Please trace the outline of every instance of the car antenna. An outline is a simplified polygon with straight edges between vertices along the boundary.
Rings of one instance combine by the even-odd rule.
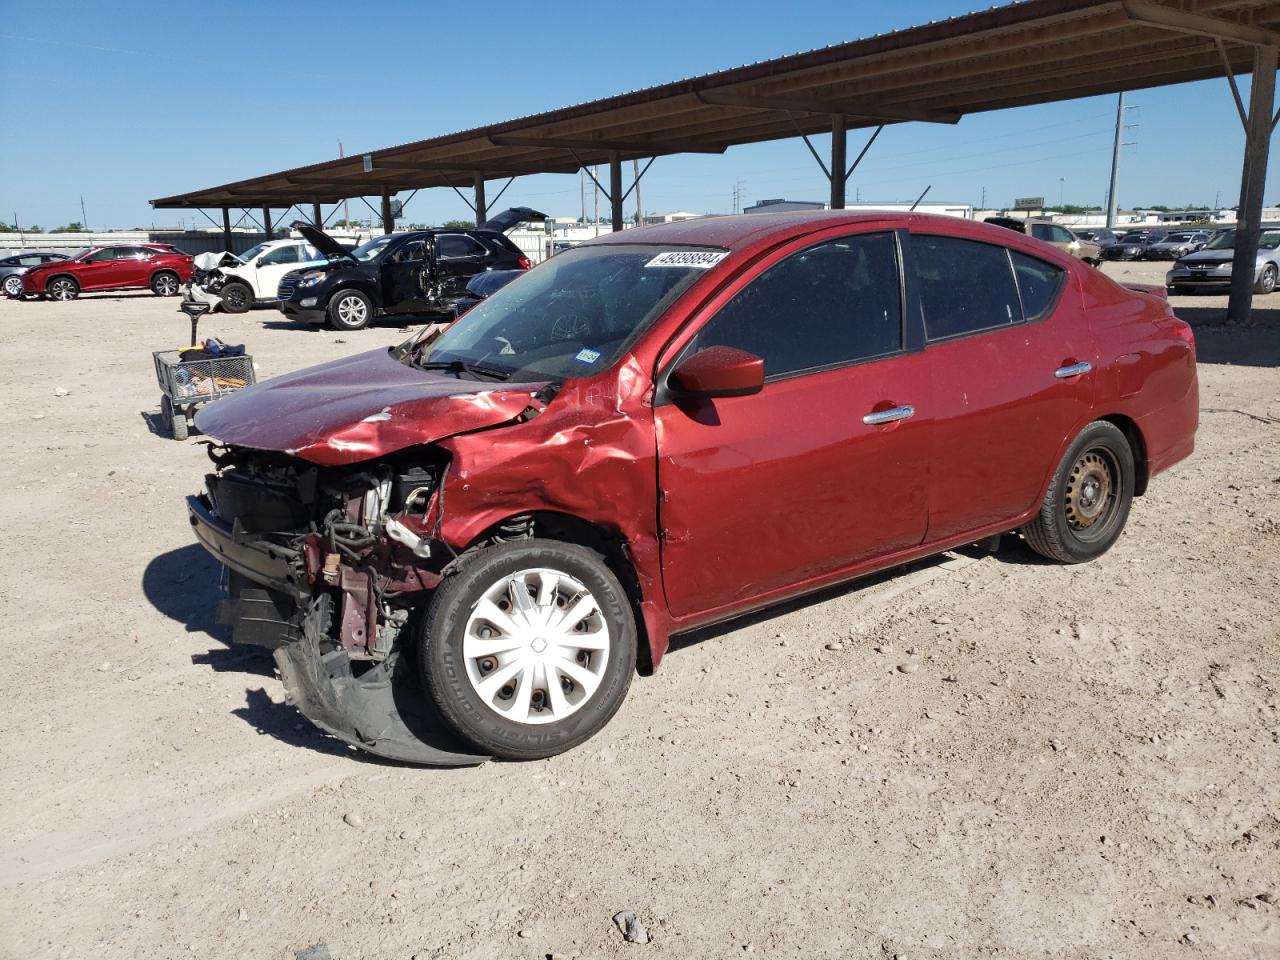
[[[909,212],[913,212],[931,188],[931,185],[928,185],[911,206]]]

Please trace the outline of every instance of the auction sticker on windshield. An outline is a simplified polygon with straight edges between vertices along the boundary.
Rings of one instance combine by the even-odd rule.
[[[651,267],[671,267],[698,268],[707,269],[719,263],[728,253],[723,251],[674,251],[660,253],[645,264],[646,268]]]

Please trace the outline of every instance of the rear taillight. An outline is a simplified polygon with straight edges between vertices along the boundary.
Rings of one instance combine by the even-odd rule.
[[[520,268],[527,270],[531,268],[532,264],[527,256],[521,255],[518,261]]]

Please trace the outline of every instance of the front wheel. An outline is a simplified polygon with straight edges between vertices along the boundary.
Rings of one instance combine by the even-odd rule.
[[[526,760],[550,757],[580,744],[604,727],[624,700],[636,663],[637,634],[632,609],[623,587],[599,554],[578,545],[534,539],[484,548],[449,575],[435,592],[419,632],[419,653],[424,685],[446,720],[462,737],[499,759]]]
[[[172,438],[179,441],[186,440],[189,435],[186,413],[184,409],[173,404],[170,398],[166,395],[162,397],[161,405],[162,417],[169,425]]]
[[[47,284],[46,293],[51,299],[64,302],[73,300],[78,297],[80,290],[78,283],[70,277],[56,277]]]
[[[233,314],[240,314],[248,311],[254,301],[253,291],[245,284],[237,282],[232,282],[224,285],[219,294],[225,312]]]
[[[21,297],[23,284],[20,275],[10,275],[4,279],[4,291],[6,295],[13,298]]]
[[[358,330],[368,325],[373,313],[372,303],[366,295],[357,290],[341,290],[331,298],[327,311],[329,323],[334,329],[346,331]]]
[[[1271,293],[1276,289],[1278,276],[1277,269],[1274,264],[1267,264],[1264,268],[1255,285],[1255,292],[1261,294],[1267,294]]]
[[[1028,544],[1040,555],[1065,563],[1079,563],[1094,559],[1106,552],[1120,536],[1128,516],[1135,484],[1135,469],[1133,452],[1125,435],[1114,425],[1105,421],[1095,421],[1082,430],[1059,464],[1037,517],[1021,531]]]

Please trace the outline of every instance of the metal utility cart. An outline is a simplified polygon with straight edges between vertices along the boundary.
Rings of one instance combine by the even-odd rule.
[[[198,407],[256,382],[252,357],[247,354],[183,359],[183,354],[200,349],[197,333],[198,319],[212,308],[208,303],[186,301],[181,304],[181,310],[191,318],[191,348],[154,352],[153,356],[158,383],[162,392],[161,407],[163,417],[169,425],[174,439],[183,440],[189,436],[189,419]]]

